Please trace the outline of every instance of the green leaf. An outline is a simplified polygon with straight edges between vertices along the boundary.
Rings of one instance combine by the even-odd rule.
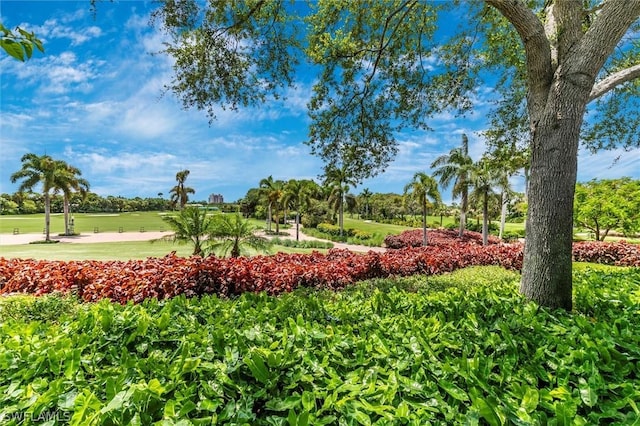
[[[354,410],[353,415],[355,419],[359,424],[368,426],[372,424],[369,415],[363,412],[358,410]]]
[[[314,395],[313,392],[308,391],[304,391],[302,395],[302,405],[305,411],[314,412],[316,408],[316,400]]]
[[[196,370],[200,364],[201,363],[201,359],[200,358],[190,357],[185,360],[181,370],[182,374],[190,373]]]
[[[0,40],[0,45],[8,54],[17,59],[24,62],[25,58],[24,57],[24,51],[21,44],[12,40],[5,39]]]
[[[269,377],[268,370],[262,357],[260,353],[254,350],[249,356],[250,357],[245,357],[245,363],[249,368],[254,378],[258,380],[261,384],[267,384],[269,381]]]
[[[580,394],[581,399],[588,407],[592,407],[596,405],[598,398],[598,396],[595,390],[584,378],[580,377],[578,383]]]
[[[99,411],[103,414],[107,413],[112,411],[119,410],[129,402],[133,393],[131,388],[124,391],[124,390],[117,393],[113,399],[104,407]]]
[[[162,385],[158,379],[155,378],[150,380],[147,386],[148,390],[156,396],[160,396],[164,393],[166,389]]]
[[[489,425],[494,426],[502,425],[503,423],[500,419],[491,403],[478,395],[472,398],[473,402],[472,407],[476,409],[480,414],[488,423]]]
[[[531,413],[537,408],[539,401],[539,394],[537,389],[533,388],[527,387],[525,392],[522,398],[520,405],[527,413]]]
[[[451,382],[444,380],[439,380],[438,385],[443,389],[450,395],[457,400],[462,401],[468,401],[469,398],[466,392]]]
[[[558,401],[555,405],[555,410],[557,425],[564,426],[570,426],[573,424],[573,420],[577,412],[577,408],[574,402],[570,400],[571,401]]]

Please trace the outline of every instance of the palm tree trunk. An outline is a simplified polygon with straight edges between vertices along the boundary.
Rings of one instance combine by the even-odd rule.
[[[343,234],[343,228],[344,230],[343,221],[343,195],[344,194],[340,193],[339,208],[339,221],[340,235],[342,238]]]
[[[65,235],[70,235],[69,220],[69,200],[66,194],[63,197],[63,209],[64,217]]]
[[[459,233],[459,237],[463,237],[466,226],[466,211],[468,206],[466,205],[468,204],[467,195],[466,191],[463,191],[461,198],[460,220]]]
[[[427,237],[427,214],[426,203],[423,204],[422,212],[422,216],[423,236],[423,246],[427,246],[428,242]]]
[[[505,192],[502,192],[501,197],[502,202],[501,209],[501,220],[500,225],[499,238],[501,239],[503,238],[506,220],[507,207],[508,203],[508,199]]]
[[[46,192],[45,194],[44,192],[45,216],[45,241],[49,242],[50,240],[50,196],[48,192]]]
[[[297,211],[296,214],[296,241],[299,241],[299,228],[300,218],[299,211]]]
[[[488,244],[488,194],[486,193],[484,194],[483,207],[483,219],[482,234],[483,246],[489,245]]]
[[[271,231],[272,212],[271,209],[271,203],[269,203],[268,208],[267,226],[267,231]]]

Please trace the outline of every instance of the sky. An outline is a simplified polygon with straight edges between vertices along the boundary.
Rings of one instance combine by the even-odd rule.
[[[91,191],[103,196],[154,197],[161,193],[166,197],[175,183],[176,172],[185,169],[191,170],[186,184],[196,190],[193,200],[206,200],[210,194],[223,194],[225,201],[237,201],[269,175],[276,179],[319,179],[324,164],[305,146],[309,122],[305,107],[310,98],[312,81],[308,78],[298,81],[296,87],[288,90],[286,100],[236,112],[219,109],[212,124],[203,111],[183,109],[181,102],[164,89],[173,77],[172,58],[160,53],[164,35],[149,25],[149,14],[156,6],[150,1],[100,2],[94,17],[88,1],[56,1],[0,0],[0,22],[12,30],[17,26],[35,32],[44,43],[46,53],[35,52],[31,60],[21,63],[0,51],[0,193],[14,193],[19,185],[10,183],[10,175],[21,168],[20,158],[26,153],[47,154],[79,168],[91,185]],[[397,134],[399,153],[386,172],[366,181],[352,191],[357,194],[367,187],[372,192],[401,192],[417,171],[431,173],[429,166],[436,157],[460,145],[462,132],[469,136],[471,157],[477,160],[486,149],[479,133],[486,129],[492,88],[480,88],[472,113],[462,118],[445,112],[431,119],[432,131],[404,131]],[[578,181],[628,176],[640,179],[640,151],[605,151],[594,155],[582,149],[579,156]],[[513,181],[516,190],[522,191],[522,178]],[[451,202],[450,194],[443,190],[443,201]]]

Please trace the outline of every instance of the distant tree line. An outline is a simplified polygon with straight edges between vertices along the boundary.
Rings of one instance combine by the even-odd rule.
[[[160,195],[155,197],[138,197],[108,196],[104,197],[89,191],[84,197],[79,193],[73,193],[70,197],[70,203],[71,211],[75,213],[97,213],[102,212],[115,213],[137,211],[162,211],[172,209],[173,204],[170,199],[164,198]],[[12,194],[4,193],[0,195],[0,214],[6,215],[11,214],[31,214],[44,212],[44,194],[33,192],[16,192]],[[51,213],[62,213],[64,197],[60,194],[53,194],[51,198]],[[234,211],[235,204],[227,204],[223,206],[219,206],[221,210]],[[194,201],[195,204],[207,205],[207,201]]]

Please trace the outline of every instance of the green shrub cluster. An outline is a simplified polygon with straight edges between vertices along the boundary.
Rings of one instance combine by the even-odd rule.
[[[283,246],[287,247],[300,248],[309,248],[328,249],[333,248],[334,244],[330,242],[314,240],[296,240],[288,238],[281,239],[276,237],[270,240],[274,244]]]
[[[56,293],[50,293],[36,298],[17,294],[3,297],[0,300],[0,322],[10,319],[18,321],[30,322],[31,321],[56,322],[65,316],[74,314],[78,307],[77,299],[73,295]]]
[[[548,311],[524,300],[518,293],[518,275],[495,268],[482,268],[435,277],[412,277],[400,280],[384,279],[364,282],[339,293],[306,289],[276,297],[249,293],[228,301],[212,297],[150,300],[138,305],[103,302],[80,307],[73,316],[62,316],[58,323],[9,318],[0,322],[0,367],[0,411],[4,420],[19,418],[30,426],[41,413],[55,413],[71,425],[126,424],[227,424],[247,425],[410,424],[636,424],[640,417],[640,314],[640,270],[581,271],[575,274],[575,312]]]

